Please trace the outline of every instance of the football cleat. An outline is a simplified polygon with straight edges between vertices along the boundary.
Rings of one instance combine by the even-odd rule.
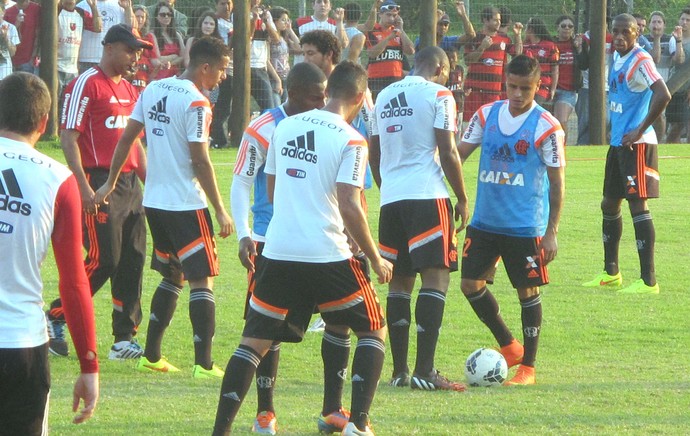
[[[211,379],[216,378],[220,378],[222,379],[225,373],[224,370],[219,367],[214,363],[210,369],[206,369],[200,365],[194,365],[192,375],[193,378]]]
[[[518,340],[514,339],[511,343],[505,346],[501,347],[499,351],[506,361],[508,368],[512,367],[521,363],[523,358],[524,352],[524,347]]]
[[[137,363],[136,368],[138,371],[147,372],[159,372],[163,373],[174,372],[179,372],[179,369],[168,362],[165,357],[161,357],[159,361],[151,363],[145,356],[142,356]]]
[[[466,386],[464,384],[450,381],[436,370],[433,370],[429,376],[421,376],[415,373],[412,376],[410,385],[412,389],[427,390],[442,390],[459,391],[461,392],[466,390]]]
[[[400,373],[394,376],[393,377],[389,383],[390,386],[397,387],[406,387],[410,385],[410,377],[408,373],[406,372],[400,372]]]
[[[65,320],[61,320],[57,319],[51,320],[47,311],[46,313],[47,328],[49,339],[49,352],[52,354],[65,357],[69,355],[68,345],[65,336],[65,327],[66,325]]]
[[[263,411],[256,415],[252,428],[252,432],[263,434],[276,435],[277,427],[277,420],[274,412],[270,411]]]
[[[108,358],[111,360],[115,360],[134,359],[141,357],[144,353],[144,351],[135,339],[130,340],[132,341],[122,341],[115,344],[111,347]]]
[[[341,434],[343,436],[373,436],[375,435],[370,426],[371,425],[366,425],[364,430],[359,430],[353,422],[348,422]]]
[[[622,276],[620,272],[614,275],[610,275],[605,271],[596,276],[591,280],[581,284],[585,287],[609,287],[620,286],[622,283]]]
[[[536,384],[535,368],[525,365],[521,365],[518,369],[514,377],[505,383],[506,386],[527,385],[532,385]]]
[[[646,285],[643,279],[638,279],[630,285],[624,288],[617,291],[617,293],[624,294],[659,294],[660,291],[658,283],[652,286]]]
[[[307,330],[309,332],[323,332],[325,329],[326,324],[320,316],[319,315]]]
[[[340,409],[325,416],[321,414],[317,423],[319,432],[322,433],[329,434],[342,431],[348,423],[350,416],[350,411],[347,410],[341,407]]]

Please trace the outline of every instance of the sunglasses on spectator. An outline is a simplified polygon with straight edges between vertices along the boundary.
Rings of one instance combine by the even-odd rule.
[[[381,12],[386,11],[392,12],[393,11],[397,11],[400,9],[399,6],[395,5],[385,5],[380,8]]]
[[[567,28],[574,28],[574,25],[572,24],[560,24],[560,28],[566,29]]]
[[[172,13],[168,13],[162,12],[157,15],[160,17],[173,17],[174,14]]]

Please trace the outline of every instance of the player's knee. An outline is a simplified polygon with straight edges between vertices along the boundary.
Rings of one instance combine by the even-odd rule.
[[[540,291],[539,292],[539,287],[531,287],[527,288],[521,288],[517,289],[519,299],[522,300],[533,297],[539,295]]]

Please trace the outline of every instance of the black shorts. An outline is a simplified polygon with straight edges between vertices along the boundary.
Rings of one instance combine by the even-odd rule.
[[[671,100],[666,109],[666,118],[668,123],[684,123],[690,120],[690,107],[688,103],[688,91],[681,91],[673,94]]]
[[[247,273],[247,277],[248,285],[246,298],[244,314],[244,319],[246,319],[249,309],[250,305],[249,305],[251,297],[256,285],[256,279],[260,266],[264,259],[263,255],[262,255],[265,242],[260,242],[254,241],[256,249],[256,255],[251,257],[252,262],[254,263],[254,267],[255,271]]]
[[[151,268],[158,271],[166,278],[170,278],[175,271],[183,271],[186,280],[194,280],[217,276],[219,272],[219,266],[211,216],[208,209],[203,209],[187,211],[169,211],[146,207],[146,214],[153,242],[154,250],[152,257]]]
[[[47,434],[47,427],[48,399],[51,383],[48,359],[48,343],[32,348],[9,349],[5,348],[0,349],[0,383],[1,390],[0,397],[0,435],[38,435]]]
[[[483,231],[470,226],[467,229],[462,256],[461,277],[465,279],[476,280],[484,280],[492,284],[499,260],[502,258],[509,278],[514,288],[519,289],[534,287],[548,284],[548,272],[538,248],[542,237],[516,237]]]
[[[604,197],[620,199],[635,199],[658,198],[659,193],[658,153],[656,144],[641,144],[634,144],[632,151],[626,147],[610,147],[607,154],[603,193]]]
[[[376,293],[360,261],[353,257],[343,261],[327,263],[310,263],[276,260],[264,258],[257,272],[256,286],[250,300],[250,308],[247,314],[243,335],[247,337],[288,342],[301,342],[316,305],[326,324],[347,326],[357,332],[375,331],[385,326],[385,318]]]
[[[404,200],[381,206],[379,224],[379,249],[382,256],[395,264],[394,274],[400,276],[412,276],[424,269],[434,267],[447,268],[451,271],[457,271],[457,240],[454,227],[452,204],[448,198],[423,200]]]

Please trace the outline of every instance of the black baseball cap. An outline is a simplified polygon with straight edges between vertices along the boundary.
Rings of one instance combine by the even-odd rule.
[[[131,48],[140,49],[153,49],[153,44],[146,40],[142,39],[133,32],[132,27],[125,24],[118,24],[111,27],[106,34],[102,42],[103,45],[118,42],[122,42]]]

